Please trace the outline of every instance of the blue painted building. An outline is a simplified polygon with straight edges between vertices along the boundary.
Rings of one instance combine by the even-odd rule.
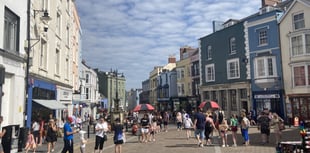
[[[261,9],[259,13],[247,19],[247,20],[244,24],[245,29],[245,33],[246,55],[249,57],[248,60],[250,64],[250,74],[249,76],[251,84],[251,98],[253,109],[254,115],[258,115],[262,110],[267,109],[277,113],[284,118],[284,93],[282,80],[283,80],[282,72],[281,59],[281,52],[280,48],[279,35],[278,20],[283,13],[280,7],[266,6]]]

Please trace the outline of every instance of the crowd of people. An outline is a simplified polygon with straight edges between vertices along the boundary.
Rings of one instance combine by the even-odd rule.
[[[275,113],[264,110],[255,118],[249,113],[247,114],[245,110],[241,110],[239,115],[233,113],[230,117],[226,116],[223,110],[220,109],[216,110],[209,110],[204,112],[200,110],[188,113],[184,111],[174,112],[172,113],[167,111],[159,112],[142,112],[133,114],[131,129],[133,134],[138,136],[138,142],[143,143],[156,142],[156,135],[161,132],[169,132],[168,124],[176,124],[176,131],[185,131],[184,135],[188,141],[190,139],[194,136],[199,147],[214,145],[214,137],[220,138],[220,143],[222,147],[236,147],[239,142],[243,141],[243,145],[246,146],[250,145],[250,139],[248,131],[251,126],[256,126],[261,134],[261,141],[262,145],[268,143],[272,125],[275,134],[276,144],[281,141],[284,120]],[[31,130],[29,131],[28,138],[25,149],[27,151],[32,150],[35,152],[37,146],[41,145],[44,140],[47,144],[47,153],[53,152],[58,137],[63,136],[64,145],[62,153],[73,152],[73,135],[79,132],[80,138],[80,147],[81,153],[85,153],[85,147],[87,143],[87,139],[84,137],[85,131],[80,131],[83,124],[79,121],[78,117],[67,117],[65,121],[61,122],[56,122],[57,120],[51,117],[46,125],[42,120],[38,121],[34,120]],[[106,120],[107,118],[101,115],[97,117],[97,122],[94,128],[96,133],[94,153],[103,153],[104,142],[107,140],[107,133],[112,132],[111,127]],[[118,117],[115,121],[113,142],[114,141],[116,153],[121,153],[122,149],[122,145],[126,139],[124,132],[128,129],[128,117],[122,123]],[[243,138],[243,140],[237,140],[237,130],[240,130]],[[231,140],[228,140],[227,134],[231,134]],[[76,127],[72,129],[72,124]]]
[[[38,146],[40,146],[44,143],[48,144],[47,145],[47,153],[54,152],[57,138],[62,137],[64,144],[63,148],[61,152],[64,153],[73,153],[74,148],[73,147],[73,138],[74,134],[79,135],[80,152],[85,153],[86,144],[88,140],[85,137],[86,131],[82,131],[83,123],[86,123],[93,126],[96,134],[95,139],[94,153],[103,153],[103,148],[104,142],[107,141],[107,133],[112,132],[110,126],[102,115],[99,115],[96,119],[97,121],[95,125],[93,125],[94,121],[88,114],[88,118],[85,114],[84,119],[79,116],[68,116],[61,120],[55,119],[51,113],[48,118],[37,117],[33,119],[31,128],[28,132],[27,139],[24,150],[27,153],[31,150],[35,153]],[[115,153],[121,153],[121,145],[125,138],[123,134],[123,123],[122,125],[119,118],[115,120],[115,126],[114,130],[115,134],[114,138],[115,148]],[[120,133],[123,136],[119,136]],[[0,153],[1,153],[1,146],[0,148]],[[0,135],[1,138],[1,132]]]
[[[275,113],[273,113],[267,110],[262,111],[257,117],[256,120],[252,117],[248,117],[252,114],[247,114],[243,108],[238,116],[237,114],[233,114],[229,117],[225,117],[224,111],[220,110],[212,111],[210,110],[205,113],[201,111],[197,112],[194,116],[194,122],[193,127],[195,132],[195,136],[198,142],[198,145],[202,147],[205,145],[212,145],[211,137],[210,136],[218,132],[218,135],[221,139],[221,147],[229,147],[229,142],[227,138],[227,134],[231,132],[231,146],[236,147],[238,142],[236,135],[239,128],[243,138],[243,145],[246,146],[250,145],[250,139],[248,131],[251,125],[257,127],[261,134],[261,144],[264,145],[269,142],[269,138],[272,127],[274,132],[276,141],[275,144],[281,141],[282,130],[284,129],[284,120]],[[206,139],[206,143],[202,142]]]
[[[261,144],[263,145],[269,142],[269,138],[272,127],[275,134],[276,144],[281,141],[281,137],[284,123],[284,120],[275,113],[273,113],[267,110],[262,111],[255,119],[251,112],[246,112],[243,108],[239,114],[233,114],[230,116],[226,116],[223,110],[220,109],[216,110],[209,110],[205,112],[201,110],[190,114],[184,111],[176,112],[172,113],[166,112],[157,113],[159,112],[147,113],[143,113],[140,117],[136,116],[136,121],[134,125],[138,124],[137,128],[133,128],[134,132],[138,137],[139,142],[144,143],[155,141],[156,134],[160,132],[168,132],[168,128],[167,126],[169,122],[173,122],[176,126],[177,131],[185,131],[185,137],[190,140],[193,132],[199,147],[214,145],[212,141],[214,137],[220,138],[220,143],[222,147],[228,147],[230,146],[235,147],[242,142],[244,146],[250,145],[249,129],[252,125],[252,127],[257,127],[261,134]],[[240,130],[243,140],[238,140],[237,135],[238,130]],[[231,134],[231,140],[228,140],[227,134]]]

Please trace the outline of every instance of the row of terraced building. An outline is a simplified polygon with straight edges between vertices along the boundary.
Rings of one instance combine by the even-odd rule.
[[[262,5],[259,11],[242,19],[231,19],[225,22],[213,21],[213,33],[203,37],[198,40],[199,47],[197,48],[186,46],[180,48],[180,59],[178,62],[174,56],[168,57],[168,64],[164,66],[155,66],[150,73],[149,78],[142,82],[142,91],[140,95],[140,103],[149,103],[155,106],[158,111],[177,111],[184,110],[188,112],[195,110],[200,103],[204,101],[216,101],[226,113],[228,115],[239,112],[242,108],[253,112],[255,116],[264,109],[268,109],[286,118],[298,117],[302,119],[310,119],[310,19],[306,17],[310,15],[310,0],[262,0]]]

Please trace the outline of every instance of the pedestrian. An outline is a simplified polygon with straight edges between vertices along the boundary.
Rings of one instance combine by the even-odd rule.
[[[232,134],[233,146],[236,147],[237,145],[237,141],[236,137],[238,128],[238,121],[237,116],[236,114],[232,114],[231,118],[230,119],[230,127]]]
[[[55,145],[57,140],[57,129],[54,119],[50,119],[48,124],[46,137],[47,147],[47,153],[54,152]]]
[[[100,121],[96,124],[95,128],[96,132],[96,136],[95,143],[94,153],[96,153],[98,150],[99,148],[99,153],[101,153],[103,149],[104,141],[104,137],[108,135],[105,134],[107,134],[108,128],[108,124],[104,119],[102,116],[100,116],[98,121]]]
[[[183,130],[182,129],[182,116],[181,112],[177,112],[176,117],[177,127],[177,131]]]
[[[33,135],[32,132],[31,128],[28,132],[27,140],[26,143],[25,148],[25,152],[28,153],[28,152],[30,149],[33,150],[34,153],[35,153],[36,149],[36,145],[37,146]]]
[[[33,133],[35,141],[37,145],[39,144],[40,130],[40,124],[39,124],[37,119],[34,119],[32,125]]]
[[[83,153],[87,153],[85,151],[87,140],[84,136],[84,133],[85,135],[86,131],[81,131],[79,132],[80,136],[80,152]]]
[[[39,123],[39,146],[41,146],[44,142],[46,134],[45,129],[46,131],[45,126],[45,120],[44,119],[46,118],[41,118],[40,116]]]
[[[162,119],[163,120],[161,115],[158,111],[157,116],[157,133],[161,132],[162,130],[162,121],[163,123]]]
[[[208,111],[206,114],[206,121],[205,130],[205,134],[206,144],[207,146],[212,145],[211,139],[210,136],[214,129],[215,131],[216,129],[215,124],[213,120],[211,111]]]
[[[71,125],[73,121],[73,118],[71,117],[67,117],[66,123],[64,125],[63,130],[64,136],[63,141],[64,139],[64,145],[63,149],[61,153],[67,153],[68,150],[70,152],[68,153],[73,153],[73,134],[77,133],[80,130],[72,130]]]
[[[168,125],[170,118],[169,114],[166,110],[163,116],[163,117],[164,131],[167,132],[168,132]]]
[[[276,139],[275,144],[278,144],[280,141],[282,137],[282,133],[281,124],[283,124],[284,120],[280,117],[279,117],[277,113],[273,113],[273,117],[271,121],[271,125],[275,127],[273,128],[274,130],[275,137]]]
[[[148,116],[148,114],[144,114],[144,115],[143,119],[142,117],[140,121],[141,125],[141,128],[142,142],[147,143],[147,142],[149,138],[149,132],[150,132],[149,130],[150,126],[150,122]]]
[[[198,142],[198,146],[203,147],[203,143],[202,140],[204,140],[204,135],[206,120],[205,116],[202,112],[202,109],[201,109],[195,114],[194,119],[194,124],[195,136]]]
[[[6,131],[5,129],[2,129],[2,131],[0,131],[0,143],[1,141],[3,136],[5,135]],[[0,144],[0,153],[4,153],[3,147],[1,143]],[[3,121],[3,116],[0,116],[0,127]]]
[[[244,139],[245,143],[244,142],[245,146],[246,146],[250,145],[250,141],[249,137],[248,130],[250,126],[250,122],[246,116],[246,113],[245,112],[241,112],[241,118],[242,116],[241,125],[241,132]]]
[[[125,137],[124,133],[124,129],[122,123],[121,125],[120,120],[121,119],[117,118],[115,120],[116,125],[115,123],[114,130],[114,136],[113,138],[115,146],[115,153],[121,153],[122,151],[122,145],[124,142]]]
[[[187,113],[184,120],[184,127],[186,131],[186,137],[188,141],[191,136],[191,130],[193,127],[193,123],[191,119]]]
[[[227,136],[228,128],[229,128],[227,122],[228,121],[224,118],[223,117],[221,124],[219,125],[219,129],[221,134],[222,142],[222,147],[229,147],[227,140]]]
[[[152,119],[150,130],[150,136],[149,141],[154,141],[155,143],[155,137],[157,129],[157,118],[155,115]]]
[[[260,129],[261,137],[261,144],[264,145],[267,143],[269,143],[270,129],[270,122],[271,120],[269,116],[269,113],[265,111],[262,111],[260,116],[257,121],[257,126],[259,131]]]
[[[76,126],[80,129],[82,129],[82,121],[81,116],[78,115],[76,118]]]

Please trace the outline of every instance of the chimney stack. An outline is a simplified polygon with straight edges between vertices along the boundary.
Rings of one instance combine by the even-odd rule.
[[[281,0],[262,0],[262,7],[271,6],[275,6],[283,1]]]
[[[168,61],[168,63],[176,63],[176,58],[173,56],[169,56]]]

